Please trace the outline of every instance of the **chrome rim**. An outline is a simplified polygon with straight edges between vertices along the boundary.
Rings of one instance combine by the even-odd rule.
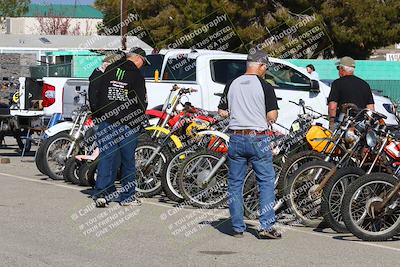
[[[194,151],[188,150],[189,151],[184,151],[178,154],[172,159],[168,165],[166,175],[166,179],[169,190],[177,197],[181,199],[183,199],[183,197],[180,193],[179,191],[179,187],[177,183],[177,178],[179,170],[187,156],[194,153]],[[184,159],[181,159],[181,156],[184,156]]]
[[[47,160],[50,171],[56,175],[62,177],[63,173],[65,167],[66,157],[69,147],[72,142],[71,140],[65,137],[61,137],[59,138],[54,140],[49,146],[46,155]]]
[[[349,209],[352,224],[356,226],[361,231],[369,235],[381,235],[391,231],[400,224],[400,209],[399,207],[392,209],[388,206],[379,214],[375,212],[372,207],[372,203],[377,203],[381,202],[383,197],[387,195],[393,188],[393,185],[384,181],[372,181],[363,185],[352,195]]]
[[[227,184],[228,166],[224,163],[217,171],[207,184],[201,184],[202,179],[207,176],[215,165],[216,165],[220,158],[212,155],[204,154],[189,160],[183,168],[182,174],[183,172],[182,186],[185,193],[190,199],[192,201],[201,205],[212,205],[224,200],[227,196]]]
[[[300,173],[293,179],[295,179],[290,190],[290,199],[292,206],[293,210],[300,219],[304,221],[309,220],[322,220],[320,209],[321,199],[321,194],[314,194],[321,180],[330,170],[330,168],[325,166],[311,166]]]
[[[341,176],[339,180],[333,185],[332,189],[329,193],[329,197],[328,202],[329,211],[336,222],[340,223],[341,225],[345,226],[342,217],[341,208],[344,195],[345,191],[351,183],[355,180],[360,177],[358,174],[350,173],[352,174],[348,174]]]
[[[164,164],[166,163],[166,157],[162,152],[158,154],[149,167],[146,173],[143,172],[144,165],[150,157],[156,148],[152,146],[141,146],[136,149],[135,153],[136,171],[136,181],[137,191],[144,193],[151,192],[158,189],[161,185],[160,174]]]

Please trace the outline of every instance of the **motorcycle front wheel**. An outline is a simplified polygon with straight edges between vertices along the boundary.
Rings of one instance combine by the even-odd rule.
[[[150,164],[146,165],[148,161],[152,155],[158,148],[158,144],[154,142],[141,142],[136,149],[135,153],[136,171],[136,191],[145,197],[152,197],[160,193],[162,189],[161,184],[161,172],[165,164],[170,160],[170,155],[168,149],[161,149],[159,153],[155,157]]]
[[[63,173],[65,166],[66,158],[69,147],[72,142],[72,137],[68,133],[64,132],[60,132],[44,141],[43,146],[43,153],[41,156],[43,157],[43,161],[42,161],[44,173],[48,175],[51,179],[56,180],[64,180]]]
[[[286,188],[284,197],[288,207],[296,218],[298,222],[303,224],[304,226],[315,227],[319,226],[323,219],[321,212],[321,193],[316,192],[316,190],[319,186],[319,184],[328,172],[335,168],[334,164],[320,160],[316,160],[302,165],[288,180],[288,187]]]
[[[185,200],[193,206],[201,208],[215,208],[223,206],[225,207],[228,194],[228,179],[227,181],[228,174],[227,155],[206,149],[189,156],[187,160],[183,164],[177,179],[179,190]],[[220,164],[223,160],[223,162],[210,179],[206,181],[209,175],[218,162]]]
[[[380,210],[375,209],[400,181],[393,176],[385,173],[373,173],[362,177],[353,182],[346,191],[343,199],[342,208],[342,212],[343,220],[348,230],[357,237],[365,241],[382,241],[387,240],[400,233],[400,197],[398,191],[393,200]]]

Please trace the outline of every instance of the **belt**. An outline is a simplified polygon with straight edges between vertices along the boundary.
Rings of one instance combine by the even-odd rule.
[[[244,130],[233,130],[233,134],[236,135],[245,135],[262,136],[273,136],[273,132],[269,130],[260,131],[247,129],[242,129]]]

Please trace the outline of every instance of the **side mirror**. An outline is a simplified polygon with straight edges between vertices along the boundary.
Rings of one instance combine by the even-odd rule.
[[[319,86],[319,82],[316,80],[311,80],[310,83],[310,92],[315,93],[319,93],[320,91]]]

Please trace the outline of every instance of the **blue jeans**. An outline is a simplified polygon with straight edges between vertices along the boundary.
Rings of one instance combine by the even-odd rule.
[[[121,167],[121,187],[120,200],[123,201],[132,197],[135,192],[135,179],[136,175],[135,158],[135,152],[138,142],[138,133],[124,125],[116,126],[106,122],[101,122],[96,133],[98,146],[100,150],[100,156],[97,168],[97,176],[95,190],[97,196],[100,195],[106,196],[114,192],[115,188],[114,184],[117,174],[118,167]]]
[[[269,137],[265,136],[232,135],[230,138],[228,153],[229,163],[228,196],[228,200],[233,229],[235,232],[242,232],[246,230],[243,217],[243,197],[242,190],[245,178],[248,168],[248,163],[250,162],[255,173],[260,192],[259,193],[260,215],[259,219],[262,229],[270,230],[275,222],[275,212],[273,208],[275,201],[274,185],[275,173],[272,162],[272,153],[269,146]]]

